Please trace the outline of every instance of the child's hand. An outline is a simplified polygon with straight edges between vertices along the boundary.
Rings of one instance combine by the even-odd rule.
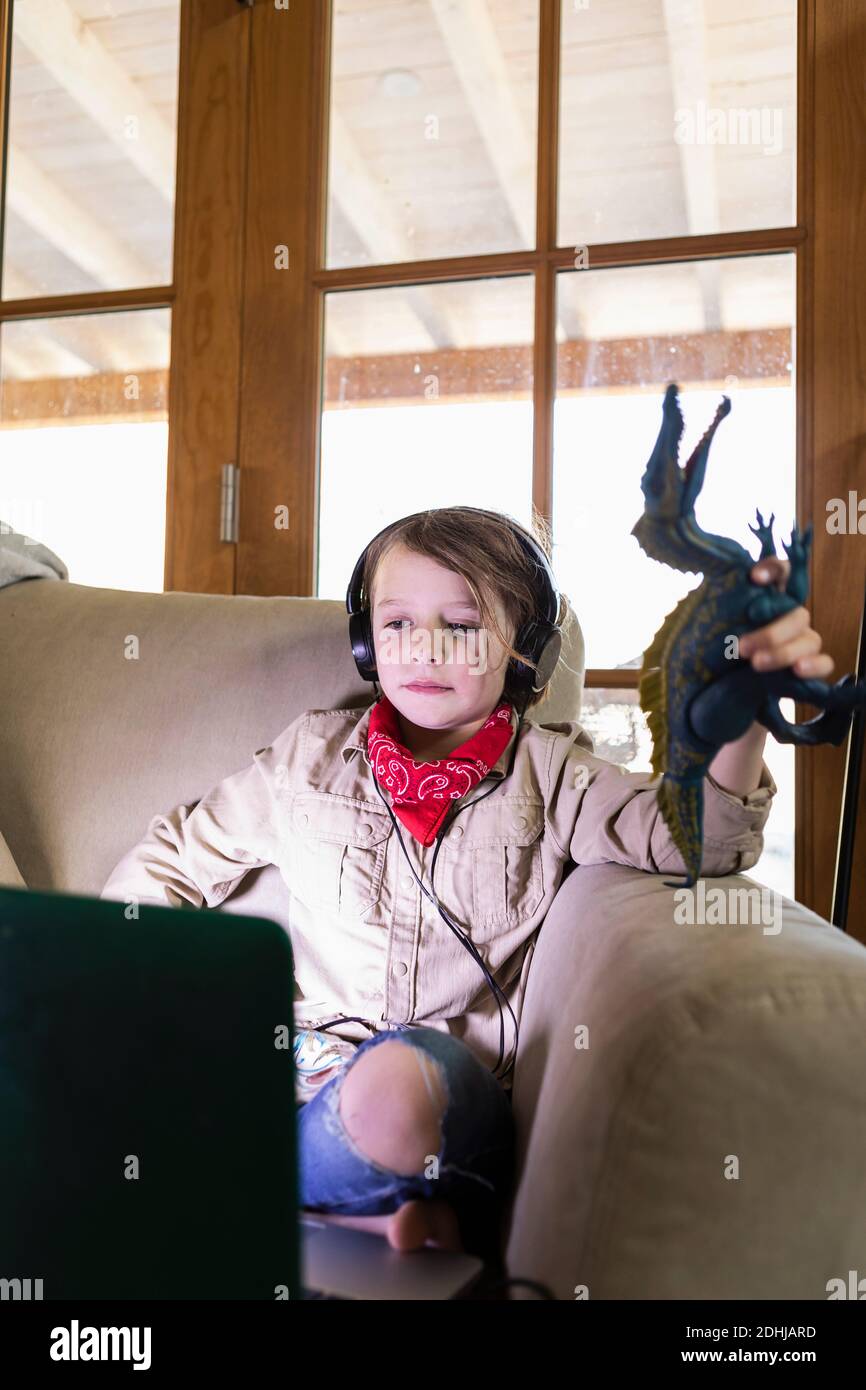
[[[804,606],[799,606],[766,626],[743,635],[739,642],[740,657],[750,657],[753,668],[758,672],[775,670],[792,667],[797,675],[821,678],[829,676],[836,663],[827,653],[821,653],[822,638],[810,625],[810,614]],[[750,578],[757,583],[775,583],[780,590],[784,589],[790,569],[789,561],[772,556],[758,562],[750,572]]]

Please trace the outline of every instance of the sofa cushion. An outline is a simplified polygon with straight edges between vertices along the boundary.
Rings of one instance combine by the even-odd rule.
[[[13,858],[10,850],[1,832],[0,835],[0,887],[26,887],[24,880]]]

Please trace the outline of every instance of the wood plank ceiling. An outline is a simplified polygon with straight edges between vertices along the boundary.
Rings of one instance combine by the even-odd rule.
[[[789,225],[793,220],[795,0],[612,0],[564,6],[558,242],[565,245]],[[534,242],[538,0],[335,0],[326,268],[530,248]],[[171,283],[179,0],[27,0],[14,9],[3,295],[6,300]],[[402,373],[421,370],[431,354],[448,353],[448,395],[524,394],[531,390],[532,291],[530,277],[330,293],[326,313],[326,403],[346,399],[345,380],[355,401],[393,400]],[[556,328],[565,391],[606,385],[580,371],[588,343],[620,344],[607,355],[625,362],[632,340],[712,336],[714,361],[720,333],[744,343],[742,373],[766,354],[774,369],[758,375],[784,381],[791,350],[792,264],[781,256],[561,275]],[[104,376],[105,390],[79,392],[84,416],[124,414],[124,402],[112,379],[131,368],[149,375],[148,396],[158,412],[169,351],[169,313],[159,310],[6,324],[2,348],[6,423],[35,424],[40,414],[38,384],[64,381]],[[700,104],[778,110],[785,134],[784,153],[770,158],[756,144],[681,144],[672,137],[675,110]],[[76,390],[65,389],[67,419],[76,417]],[[477,354],[491,351],[494,371],[479,369]]]

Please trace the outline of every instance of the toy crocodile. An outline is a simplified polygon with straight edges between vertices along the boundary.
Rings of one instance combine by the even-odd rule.
[[[720,747],[741,737],[756,720],[782,742],[841,745],[848,732],[855,706],[866,703],[866,685],[848,674],[834,684],[796,675],[792,668],[761,673],[738,654],[738,638],[803,604],[808,592],[808,565],[812,534],[811,523],[802,534],[794,524],[789,544],[782,544],[791,566],[785,589],[754,583],[749,574],[758,562],[735,540],[706,532],[697,524],[693,507],[703,485],[709,449],[717,427],[732,408],[729,398],[723,397],[713,422],[682,469],[677,454],[684,425],[675,383],[665,391],[662,426],[641,482],[646,509],[631,531],[648,556],[683,572],[703,574],[703,582],[683,598],[662,624],[644,655],[638,695],[653,739],[652,772],[663,779],[658,792],[659,808],[686,865],[686,881],[669,887],[691,887],[700,873],[703,842],[703,780]],[[779,701],[787,696],[824,711],[806,722],[792,723],[783,718]],[[757,525],[748,527],[761,543],[760,560],[776,554],[772,532],[774,515],[766,524],[758,510]]]

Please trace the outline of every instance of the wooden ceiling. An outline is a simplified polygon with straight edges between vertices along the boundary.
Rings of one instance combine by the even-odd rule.
[[[170,283],[174,200],[179,2],[170,0],[25,0],[13,7],[3,298],[12,299]],[[142,371],[166,366],[169,357],[168,315],[161,311],[6,326],[3,333],[2,366],[6,380],[85,375],[108,370]]]
[[[793,220],[795,109],[796,0],[590,0],[563,0],[559,243],[565,245],[787,225]],[[331,131],[326,265],[335,267],[529,248],[534,240],[538,0],[334,0]],[[7,299],[171,283],[179,0],[20,0],[14,7],[3,296]],[[682,335],[792,330],[793,257],[783,255],[624,270],[584,271],[560,277],[557,336],[561,345]],[[523,277],[329,294],[326,301],[326,351],[351,370],[358,358],[524,349],[532,342],[532,278]],[[168,361],[168,313],[158,310],[5,325],[1,366],[7,384],[133,371],[164,372]],[[698,111],[703,107],[778,112],[782,148],[769,153],[758,143],[680,143],[674,133],[678,109]],[[288,159],[293,136],[282,133]]]
[[[563,0],[559,209],[560,246],[790,225],[793,217],[793,158],[795,139],[796,0],[589,0]],[[512,250],[533,246],[539,0],[334,0],[328,267]],[[699,143],[678,142],[676,112],[712,108],[777,112],[781,149],[765,154],[765,142]]]

